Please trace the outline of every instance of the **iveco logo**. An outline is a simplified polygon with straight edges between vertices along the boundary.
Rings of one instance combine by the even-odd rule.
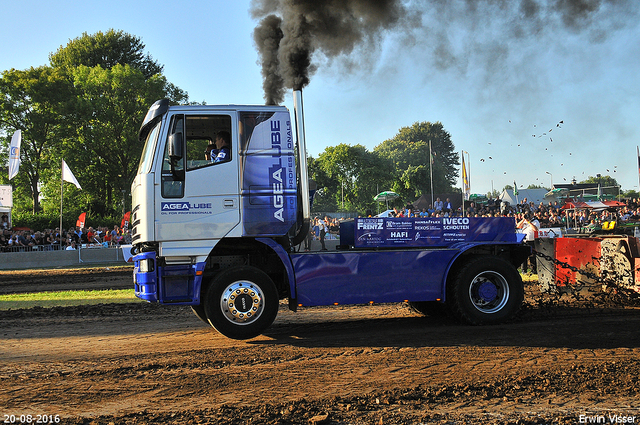
[[[443,218],[443,223],[447,225],[469,225],[469,218]]]

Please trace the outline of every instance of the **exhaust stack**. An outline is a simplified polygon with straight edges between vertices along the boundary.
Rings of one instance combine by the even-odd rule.
[[[302,91],[298,89],[293,91],[294,109],[294,117],[296,125],[296,133],[298,145],[298,161],[299,183],[301,197],[302,211],[302,221],[299,232],[295,235],[292,241],[292,245],[299,245],[305,238],[309,231],[310,209],[309,182],[307,164],[305,131],[304,130],[304,118],[302,96]]]

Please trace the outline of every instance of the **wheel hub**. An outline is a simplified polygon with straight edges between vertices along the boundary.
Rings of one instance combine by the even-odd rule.
[[[478,274],[473,280],[469,288],[469,294],[471,302],[476,309],[484,313],[494,313],[502,309],[508,302],[510,294],[509,291],[509,286],[505,278],[499,273],[492,271],[489,271]]]
[[[222,294],[220,304],[225,317],[230,321],[237,324],[247,324],[253,322],[259,317],[263,310],[264,305],[262,293],[257,286],[250,282],[244,281],[238,281],[229,285]]]
[[[480,298],[486,302],[491,302],[497,297],[498,293],[497,287],[490,281],[486,281],[481,284],[478,289],[478,294]]]

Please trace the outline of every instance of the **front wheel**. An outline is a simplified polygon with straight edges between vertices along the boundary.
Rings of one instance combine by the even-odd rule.
[[[223,335],[233,339],[248,339],[259,335],[272,324],[277,314],[279,302],[277,289],[269,276],[257,268],[249,266],[241,266],[223,270],[215,277],[207,291],[204,302],[206,316],[210,325]]]
[[[207,324],[209,324],[208,320],[206,316],[205,310],[202,304],[198,305],[192,305],[191,308],[196,317],[202,321]]]
[[[521,277],[514,266],[501,258],[480,256],[470,259],[468,263],[461,267],[448,284],[448,302],[453,313],[461,320],[473,325],[494,324],[506,321],[514,317],[521,307],[524,296],[524,290]]]

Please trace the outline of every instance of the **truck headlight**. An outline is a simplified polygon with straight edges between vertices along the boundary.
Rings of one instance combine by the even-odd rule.
[[[139,262],[139,272],[142,273],[146,273],[154,271],[154,263],[152,259],[144,259]]]

